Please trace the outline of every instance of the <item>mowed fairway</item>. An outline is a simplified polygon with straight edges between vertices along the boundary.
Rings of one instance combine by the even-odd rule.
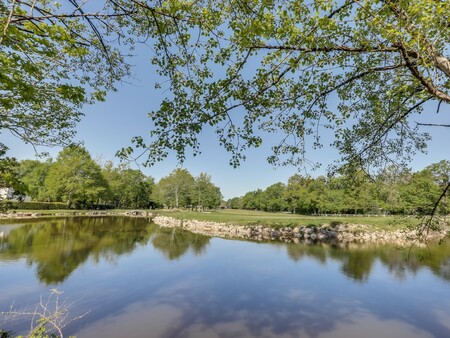
[[[285,213],[274,213],[259,211],[231,209],[220,209],[206,212],[158,210],[157,213],[161,215],[182,219],[194,219],[202,221],[208,221],[244,225],[262,225],[274,227],[317,226],[324,224],[361,224],[374,226],[375,229],[395,230],[401,227],[410,225],[418,220],[412,218],[408,218],[397,216],[341,216],[310,216]]]
[[[308,226],[319,226],[325,224],[360,224],[372,226],[374,230],[395,230],[409,226],[415,226],[420,222],[416,217],[398,216],[360,216],[347,215],[345,216],[317,216],[293,214],[284,212],[276,213],[250,210],[230,209],[220,209],[203,212],[184,210],[180,210],[158,209],[159,210],[148,210],[149,212],[180,219],[193,219],[201,221],[210,221],[220,223],[227,223],[237,225],[260,225],[269,226],[274,228],[285,227]],[[21,212],[28,213],[39,213],[43,217],[66,216],[71,216],[75,214],[79,216],[87,216],[88,210],[16,210],[17,213]],[[117,209],[104,211],[110,215],[118,214],[131,210]]]

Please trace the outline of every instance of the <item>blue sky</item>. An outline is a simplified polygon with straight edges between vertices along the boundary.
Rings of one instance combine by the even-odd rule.
[[[145,54],[135,59],[136,65],[134,69],[135,78],[118,86],[118,91],[107,96],[106,102],[84,107],[85,116],[77,128],[76,142],[82,140],[94,159],[98,159],[103,163],[109,160],[119,163],[114,154],[121,148],[128,146],[132,137],[138,135],[147,136],[152,126],[146,114],[157,109],[165,94],[160,90],[154,89],[156,75],[150,64],[149,58]],[[265,161],[270,152],[270,142],[266,142],[258,149],[252,149],[247,152],[247,160],[237,170],[229,166],[230,155],[220,147],[212,130],[205,130],[201,136],[202,154],[196,157],[188,156],[183,166],[196,176],[203,172],[210,174],[214,183],[220,187],[225,199],[242,195],[249,191],[265,187],[280,181],[286,183],[289,177],[299,171],[296,167],[273,167]],[[433,140],[429,144],[428,154],[419,154],[410,165],[414,170],[419,170],[432,163],[445,159],[450,159],[450,128],[427,127],[427,131],[433,135]],[[0,140],[10,147],[9,155],[22,159],[35,157],[34,148],[7,134],[0,134]],[[326,167],[339,157],[336,151],[327,147],[307,153],[308,159],[322,163],[321,168],[315,171],[307,170],[310,174],[317,176],[326,172]],[[150,175],[157,180],[167,175],[179,165],[173,155],[163,162],[149,168],[140,167],[146,175]],[[438,116],[431,107],[422,116],[417,118],[418,122],[434,122],[450,124],[450,107],[443,105]],[[60,148],[40,149],[50,153],[55,158]],[[324,134],[323,143],[331,143]],[[304,169],[299,170],[304,173]]]

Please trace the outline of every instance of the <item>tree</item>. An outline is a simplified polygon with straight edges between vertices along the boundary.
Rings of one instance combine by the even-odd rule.
[[[428,169],[424,169],[412,174],[408,182],[401,187],[401,193],[405,206],[407,214],[430,214],[440,193],[440,189],[434,182],[432,172]]]
[[[92,2],[88,4],[75,0],[59,2],[44,0],[31,0],[11,1],[1,0],[0,5],[0,68],[2,69],[0,77],[0,132],[9,131],[27,143],[35,145],[66,145],[74,133],[74,127],[82,115],[81,107],[85,104],[104,99],[106,92],[114,89],[114,83],[129,74],[129,66],[125,63],[122,52],[113,43],[120,37],[123,44],[127,40],[121,31],[118,19],[124,15],[113,6],[114,1]]]
[[[192,148],[194,155],[200,151],[198,135],[209,126],[215,129],[221,145],[231,153],[231,165],[239,165],[249,147],[258,147],[266,138],[266,132],[279,135],[280,139],[272,145],[273,154],[268,158],[270,163],[301,165],[305,160],[304,150],[310,146],[321,147],[320,132],[323,128],[331,129],[335,137],[333,144],[342,154],[341,161],[355,163],[362,168],[381,167],[392,161],[406,161],[415,151],[424,149],[429,136],[421,132],[415,122],[427,103],[426,120],[433,103],[438,113],[441,106],[450,103],[449,21],[450,3],[446,1],[408,0],[276,1],[250,1],[234,0],[218,2],[203,1],[184,2],[166,0],[158,9],[156,17],[161,19],[158,29],[152,31],[157,50],[162,52],[154,56],[153,63],[158,66],[161,75],[170,79],[170,94],[158,110],[150,114],[154,128],[149,140],[139,137],[134,140],[137,147],[149,152],[148,165],[160,160],[172,149],[182,161],[188,148]],[[121,154],[128,155],[134,150],[127,148]],[[171,20],[161,20],[165,16],[169,16]]]
[[[36,160],[24,160],[19,163],[18,174],[18,178],[26,187],[26,193],[34,200],[41,201],[45,199],[45,180],[49,171],[49,169],[52,163],[51,158],[50,160],[43,162]]]
[[[18,197],[19,199],[22,198],[26,191],[26,187],[18,178],[19,163],[15,158],[11,157],[5,157],[6,148],[0,144],[0,188],[12,189],[14,195]],[[10,206],[8,203],[0,203],[0,211],[6,211]],[[0,197],[0,202],[2,202],[2,197]]]
[[[211,181],[211,176],[205,173],[201,173],[195,180],[193,188],[192,199],[193,203],[199,210],[216,208],[220,205],[221,201],[222,195],[219,188],[214,185]]]
[[[302,186],[303,178],[298,174],[296,174],[290,177],[289,177],[284,197],[292,213],[296,213],[300,211],[301,207],[300,202],[302,198]]]
[[[439,207],[442,209],[441,212],[447,215],[450,211],[448,203],[448,198],[450,189],[448,188],[450,184],[450,161],[446,160],[441,161],[433,164],[425,168],[430,171],[434,181],[436,185],[438,185],[444,192],[440,199],[440,203]]]
[[[192,205],[192,194],[194,182],[194,179],[190,173],[185,169],[174,169],[168,176],[164,177],[156,184],[153,197],[157,202],[170,208],[188,207]]]
[[[102,174],[100,166],[93,161],[89,153],[84,147],[77,145],[72,145],[63,149],[58,155],[56,160],[51,166],[45,180],[45,184],[48,197],[54,201],[66,202],[69,209],[74,206],[80,207],[98,204],[101,199],[106,197],[106,193],[108,189],[107,183]]]
[[[347,212],[355,213],[365,213],[369,211],[374,212],[378,212],[380,207],[377,202],[376,196],[374,192],[374,184],[368,174],[362,169],[353,167],[349,170],[343,169],[342,174],[341,186],[344,190],[346,197],[346,208]]]
[[[243,209],[256,210],[264,210],[265,208],[264,192],[260,189],[256,189],[258,190],[247,192],[242,198],[242,207]]]
[[[103,169],[102,173],[108,183],[110,191],[108,200],[117,208],[148,208],[152,203],[151,199],[152,189],[154,185],[153,178],[147,177],[139,170],[132,169],[125,165],[122,165],[117,168],[113,167],[112,162],[108,162]]]
[[[324,209],[330,213],[344,213],[348,212],[351,208],[349,200],[349,196],[345,193],[345,183],[343,177],[330,177],[327,183],[327,192],[325,198],[325,205]]]
[[[403,200],[400,194],[401,186],[406,184],[411,175],[410,171],[396,165],[392,165],[385,168],[377,174],[375,179],[376,191],[376,198],[379,202],[381,208],[385,211],[396,214],[405,212],[405,207],[403,204]]]
[[[286,189],[285,183],[278,182],[266,188],[264,192],[264,197],[266,201],[265,211],[274,212],[284,211],[287,207],[284,198],[284,193]]]
[[[319,188],[322,182],[322,179],[314,179],[310,177],[303,177],[297,174],[295,174],[288,179],[288,184],[285,192],[284,197],[290,209],[294,213],[299,213],[308,214],[317,213],[323,210],[323,204],[322,199],[324,198],[323,193],[323,189]]]
[[[227,208],[234,209],[242,209],[242,197],[236,197],[229,199],[227,202]]]
[[[326,196],[328,189],[327,184],[327,180],[324,176],[320,176],[310,181],[309,186],[309,190],[310,198],[312,202],[312,212],[318,214],[326,212]]]

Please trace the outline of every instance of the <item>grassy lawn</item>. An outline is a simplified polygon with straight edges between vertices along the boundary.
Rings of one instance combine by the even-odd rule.
[[[130,209],[119,209],[97,210],[91,210],[65,209],[35,210],[18,209],[9,212],[22,213],[38,213],[42,215],[46,215],[65,214],[84,214],[88,212],[95,211],[103,211],[109,213],[116,213],[130,211]]]
[[[19,209],[15,209],[13,210],[9,210],[8,213],[11,214],[23,213],[27,214],[34,213],[38,213],[42,215],[66,214],[73,214],[75,213],[86,212],[85,210],[81,210],[67,209],[68,210],[62,209],[55,209],[35,210]]]
[[[313,216],[295,215],[287,213],[273,213],[258,211],[227,209],[222,210],[214,210],[204,213],[192,211],[180,211],[158,210],[157,213],[161,215],[182,219],[193,219],[205,221],[210,221],[222,223],[230,223],[242,225],[262,225],[274,227],[316,226],[324,224],[344,224],[348,223],[370,225],[377,229],[390,230],[401,228],[412,223],[416,220],[391,216],[351,217],[325,217]]]
[[[260,211],[227,209],[219,209],[206,212],[187,211],[155,210],[149,210],[161,215],[182,219],[193,219],[203,221],[209,221],[221,223],[227,223],[239,225],[260,225],[269,226],[274,228],[285,227],[308,226],[318,226],[324,224],[346,224],[348,223],[369,225],[378,230],[395,230],[416,223],[417,219],[397,216],[377,216],[363,217],[359,216],[339,217],[323,217],[317,216],[295,215],[287,213],[273,213]],[[90,210],[19,210],[14,212],[33,213],[40,213],[42,216],[56,214],[84,214]],[[116,209],[114,210],[106,210],[108,213],[123,212],[128,210]]]

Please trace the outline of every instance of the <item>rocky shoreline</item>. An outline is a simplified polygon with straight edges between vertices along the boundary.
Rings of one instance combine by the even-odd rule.
[[[156,224],[162,227],[179,228],[187,230],[195,233],[225,238],[246,239],[258,241],[276,240],[286,242],[301,243],[299,242],[310,243],[318,242],[329,243],[375,243],[384,244],[393,243],[399,245],[409,245],[418,239],[416,231],[407,229],[388,231],[374,229],[370,226],[361,224],[338,224],[340,225],[326,224],[316,227],[300,226],[292,228],[287,227],[276,229],[260,225],[243,226],[223,223],[209,222],[194,220],[181,220],[165,216],[157,216],[152,219]],[[440,232],[430,232],[427,237],[427,240],[440,240],[448,234],[445,230]]]
[[[210,221],[184,220],[163,216],[144,210],[130,210],[121,212],[95,211],[82,212],[45,214],[22,212],[16,213],[0,214],[0,219],[27,219],[32,218],[85,216],[89,217],[116,216],[139,217],[147,218],[162,227],[179,228],[195,233],[211,236],[235,239],[244,239],[258,241],[278,241],[300,243],[333,243],[337,244],[360,243],[396,244],[400,246],[410,245],[418,240],[417,232],[406,228],[398,230],[387,231],[375,229],[371,226],[362,224],[324,224],[320,226],[305,226],[273,228],[262,225],[240,225],[225,223],[219,223]],[[427,241],[437,241],[449,235],[450,231],[446,230],[429,232],[426,238]]]

